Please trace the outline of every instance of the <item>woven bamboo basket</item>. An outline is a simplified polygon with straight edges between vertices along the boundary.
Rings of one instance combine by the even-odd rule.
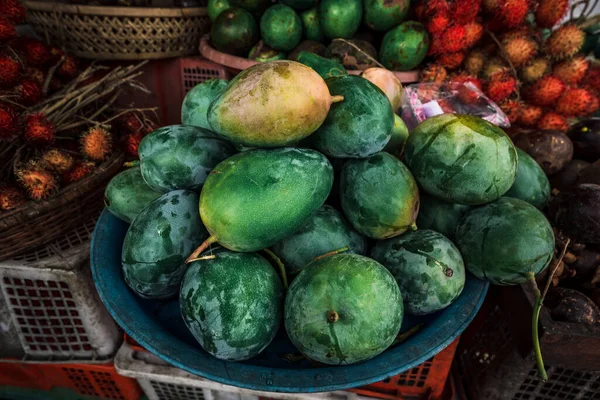
[[[29,201],[10,211],[0,214],[0,261],[8,259],[23,252],[48,243],[83,223],[93,215],[98,215],[103,207],[103,193],[108,182],[119,170],[122,166],[124,161],[124,154],[120,152],[115,154],[96,169],[94,173],[62,189],[58,194],[47,200],[38,202]]]
[[[82,58],[112,60],[135,60],[169,58],[197,54],[200,38],[211,29],[206,7],[182,8],[162,8],[73,5],[53,2],[22,0],[22,4],[28,9],[28,21],[41,36],[70,53]]]

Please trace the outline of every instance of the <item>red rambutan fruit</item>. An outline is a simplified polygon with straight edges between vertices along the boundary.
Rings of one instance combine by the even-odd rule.
[[[20,63],[14,59],[9,57],[0,57],[0,87],[10,87],[14,86],[17,82],[19,78],[21,70]]]
[[[436,82],[440,83],[445,81],[448,75],[447,70],[443,66],[439,64],[434,63],[428,65],[423,69],[421,71],[421,77],[420,82]]]
[[[26,78],[21,80],[15,88],[17,93],[19,97],[19,103],[26,106],[36,105],[43,97],[42,86],[35,81],[31,79]]]
[[[481,2],[478,0],[455,0],[452,9],[452,18],[456,23],[461,24],[466,24],[472,22],[474,22],[478,15],[481,7]]]
[[[129,112],[124,114],[117,118],[116,124],[119,130],[122,134],[135,133],[142,130],[144,126],[143,126],[142,122],[138,116],[133,112]]]
[[[25,69],[25,73],[24,75],[31,80],[35,82],[42,87],[45,81],[45,73],[39,68],[32,67],[28,67]]]
[[[441,40],[440,36],[435,35],[431,35],[430,38],[430,44],[429,46],[427,55],[430,56],[437,56],[443,53],[443,43]]]
[[[24,124],[23,135],[26,142],[32,145],[43,146],[52,144],[56,139],[56,134],[54,125],[47,119],[45,115],[40,113],[36,114],[30,114],[24,117]]]
[[[508,66],[502,58],[494,57],[489,60],[485,65],[482,73],[484,78],[491,79],[495,75],[501,73],[508,73],[510,70]]]
[[[529,127],[535,125],[538,120],[539,120],[543,113],[543,109],[537,106],[526,104],[522,104],[519,110],[518,122],[522,125]]]
[[[481,94],[474,90],[469,86],[471,85],[459,84],[457,92],[457,96],[460,101],[465,104],[473,104],[477,102]],[[451,81],[451,83],[457,83],[452,81]]]
[[[466,31],[464,26],[460,25],[453,25],[448,28],[442,33],[441,38],[444,46],[443,49],[445,53],[454,53],[458,52],[467,48],[466,35]]]
[[[139,158],[138,152],[138,148],[141,141],[145,136],[143,132],[134,133],[128,134],[124,136],[124,145],[126,154],[132,157]]]
[[[0,211],[8,211],[15,208],[24,203],[27,199],[25,195],[22,190],[17,187],[13,185],[0,185]]]
[[[596,92],[600,92],[600,66],[591,66],[588,70],[583,80],[582,81],[582,85],[590,88],[596,91]]]
[[[516,91],[517,87],[517,82],[510,74],[506,73],[501,73],[499,74],[494,74],[489,81],[486,89],[486,93],[489,98],[496,102],[499,102],[507,98],[512,95]]]
[[[7,18],[0,16],[0,43],[5,43],[17,37],[17,33],[15,25],[12,21]]]
[[[50,170],[55,172],[61,174],[72,168],[74,162],[73,158],[70,154],[63,150],[57,149],[50,149],[43,154],[41,158],[41,162]]]
[[[536,42],[526,37],[513,37],[503,40],[502,46],[508,59],[510,60],[514,67],[518,68],[530,61],[537,52],[537,46]]]
[[[567,12],[569,7],[569,0],[540,0],[535,13],[535,17],[536,25],[541,28],[551,28],[561,21]]]
[[[500,5],[502,0],[483,0],[483,8],[486,13],[493,13]]]
[[[517,123],[518,118],[520,105],[518,101],[510,99],[505,99],[498,104],[499,106],[508,118],[511,124]]]
[[[48,64],[52,59],[52,54],[49,48],[45,44],[40,41],[34,39],[28,38],[21,38],[20,42],[19,49],[23,55],[25,62],[28,66],[37,67],[42,67]]]
[[[486,61],[486,56],[481,52],[476,50],[472,50],[466,57],[464,61],[464,66],[467,71],[471,74],[477,76],[482,71]]]
[[[525,90],[524,93],[525,98],[532,104],[540,106],[549,106],[557,100],[565,90],[565,85],[560,79],[552,75],[546,75]]]
[[[550,63],[547,59],[543,58],[536,58],[522,68],[521,73],[521,78],[524,82],[529,83],[535,82],[541,79],[548,72],[550,67]]]
[[[50,46],[49,50],[51,54],[51,60],[53,64],[56,64],[61,58],[65,56],[65,52],[61,49],[55,46]]]
[[[70,80],[74,78],[78,75],[78,64],[77,59],[71,56],[66,56],[64,60],[56,71],[57,75],[63,79]]]
[[[439,35],[443,33],[446,29],[450,23],[449,15],[444,14],[436,14],[431,17],[427,23],[427,29],[429,33],[435,35]]]
[[[563,61],[554,65],[552,72],[553,74],[567,84],[571,85],[575,85],[583,80],[589,67],[589,61],[582,56],[576,56],[576,57]]]
[[[0,141],[10,141],[18,137],[21,131],[21,126],[19,116],[15,109],[8,105],[0,102]]]
[[[541,130],[556,130],[561,132],[566,133],[569,127],[567,119],[563,116],[557,113],[553,112],[549,112],[541,116],[537,122],[536,127]]]
[[[4,16],[16,24],[22,24],[25,20],[26,15],[26,11],[24,7],[16,0],[0,0],[0,15]]]
[[[580,88],[567,88],[558,99],[556,103],[555,111],[560,114],[573,117],[580,117],[586,115],[590,109],[594,107],[593,105],[598,103],[598,101],[595,95],[586,89]]]
[[[498,23],[496,27],[502,30],[511,29],[517,27],[523,23],[529,11],[529,5],[528,0],[500,0],[499,5],[494,10],[494,16],[493,21]]]
[[[465,57],[465,52],[457,52],[453,53],[443,54],[437,58],[437,62],[443,66],[447,69],[452,70],[458,68],[462,63]]]
[[[56,178],[53,173],[45,169],[42,165],[37,162],[29,162],[24,166],[18,167],[15,172],[19,184],[25,191],[30,199],[37,201],[49,198],[58,191],[58,183]]]
[[[68,185],[81,179],[89,175],[93,172],[95,168],[95,164],[92,162],[82,161],[78,161],[74,163],[71,169],[70,169],[63,174],[63,184]]]
[[[575,25],[567,24],[568,25],[563,25],[554,31],[552,33],[546,42],[546,52],[552,57],[559,60],[573,56],[580,50],[584,43],[585,39],[585,33]]]
[[[425,0],[425,15],[430,16],[437,14],[450,14],[450,6],[447,0]]]
[[[80,137],[81,153],[87,158],[96,161],[102,161],[106,159],[110,153],[112,145],[111,135],[108,131],[100,127],[93,127]]]
[[[483,91],[483,87],[482,83],[477,77],[470,75],[467,74],[463,72],[463,73],[455,75],[450,78],[450,82],[457,83],[465,83],[469,82],[471,83],[481,91]]]
[[[470,22],[464,26],[465,30],[465,37],[466,47],[468,48],[472,47],[479,42],[482,37],[484,32],[484,28],[480,23],[476,22]]]

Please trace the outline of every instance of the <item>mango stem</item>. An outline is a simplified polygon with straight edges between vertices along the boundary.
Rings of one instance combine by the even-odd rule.
[[[314,258],[313,261],[317,261],[324,258],[334,255],[342,253],[349,251],[349,247],[347,246],[344,247],[336,250],[334,250],[329,252],[321,255]]]
[[[125,162],[122,166],[128,168],[135,167],[139,166],[140,162],[139,160],[135,160],[133,161]]]
[[[529,271],[529,281],[531,282],[536,300],[533,311],[532,318],[532,334],[533,348],[538,372],[538,376],[543,382],[547,382],[548,378],[545,368],[540,346],[538,326],[539,324],[539,317],[542,305],[543,299],[536,282],[534,273]]]
[[[212,244],[216,242],[217,242],[218,238],[214,235],[212,235],[204,241],[199,247],[195,249],[193,253],[185,260],[185,264],[188,264],[194,261],[198,258],[198,256]]]
[[[335,96],[331,96],[331,103],[343,102],[342,101],[344,100],[344,96],[342,95],[333,95]]]
[[[215,259],[216,257],[216,255],[214,254],[208,254],[210,255],[203,256],[189,260],[190,264],[191,262],[207,260],[211,259]]]
[[[273,260],[278,267],[280,271],[281,274],[284,287],[287,291],[288,287],[288,284],[287,275],[286,271],[285,266],[279,257],[273,252],[270,249],[266,248],[264,250],[266,254],[268,254]]]
[[[328,312],[327,317],[328,321],[332,323],[334,323],[338,321],[339,319],[339,314],[334,310],[332,310]]]

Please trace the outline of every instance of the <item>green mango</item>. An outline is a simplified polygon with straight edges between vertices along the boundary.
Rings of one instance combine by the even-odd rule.
[[[504,196],[517,198],[526,201],[541,210],[545,207],[549,200],[550,194],[550,183],[546,175],[540,166],[529,154],[516,147],[518,158],[518,164],[516,176],[514,183]]]
[[[214,23],[216,19],[220,13],[226,10],[234,7],[231,0],[208,0],[208,4],[207,8],[208,15],[211,22]]]
[[[242,8],[232,8],[220,13],[217,17],[212,26],[211,33],[211,40],[214,47],[218,50],[225,53],[238,56],[246,56],[252,47],[260,38],[260,33],[256,22],[251,13]]]
[[[498,198],[508,191],[514,182],[517,169],[517,153],[511,140],[502,129],[476,116],[453,114],[443,114],[428,119],[419,124],[408,137],[404,151],[404,159],[422,189],[432,195],[453,203],[477,205],[487,203]]]
[[[450,240],[440,233],[429,230],[420,230],[408,232],[398,237],[376,243],[371,254],[372,258],[379,262],[391,272],[399,285],[404,301],[405,312],[410,315],[427,315],[445,308],[455,301],[461,293],[465,284],[465,266],[460,252]]]
[[[250,51],[248,58],[257,61],[261,62],[265,62],[285,59],[286,57],[285,53],[275,50],[266,45],[264,41],[260,40]]]
[[[343,66],[337,62],[333,60],[328,59],[319,56],[313,53],[303,51],[298,54],[297,61],[314,69],[321,77],[325,79],[334,76],[338,76],[347,75],[347,72]]]
[[[319,6],[319,19],[323,32],[328,39],[334,39],[339,38],[350,39],[356,32],[361,24],[363,12],[363,7],[362,0],[322,0]]]
[[[299,16],[292,8],[282,4],[276,4],[267,9],[260,21],[260,28],[262,37],[266,44],[275,50],[284,51],[291,51],[299,44],[302,38],[302,21]]]
[[[551,261],[554,253],[555,241],[552,227],[542,212],[523,200],[507,197],[503,197],[495,201],[474,209],[464,216],[457,228],[455,242],[462,254],[467,270],[479,278],[487,280],[494,284],[501,285],[512,285],[526,283],[529,279],[530,272],[537,276]]]
[[[319,42],[323,42],[325,38],[324,34],[319,21],[318,12],[318,8],[319,7],[315,6],[301,13],[300,15],[303,25],[303,33],[304,39]]]
[[[394,71],[406,71],[411,70],[418,66],[426,56],[429,48],[430,39],[427,30],[423,24],[413,21],[407,21],[387,32],[383,39],[380,49],[380,62],[387,68]]]
[[[140,212],[151,202],[162,195],[162,193],[152,190],[144,181],[139,167],[132,167],[120,173],[112,178],[105,189],[104,196],[104,204],[111,213],[118,218],[130,224]]]
[[[314,70],[300,63],[287,60],[282,60],[258,64],[243,71],[234,78],[226,89],[212,103],[208,112],[208,120],[214,131],[236,144],[251,147],[279,147],[296,143],[314,132],[324,122],[332,102],[332,98],[324,81]]]
[[[290,60],[297,61],[297,57],[301,51],[305,51],[313,53],[322,56],[325,54],[326,47],[321,43],[314,41],[309,40],[305,40],[300,43],[293,51],[288,54],[288,59]]]
[[[233,4],[237,7],[242,8],[248,11],[254,16],[260,19],[260,15],[268,8],[271,2],[268,0],[231,0]]]
[[[419,229],[426,229],[435,231],[442,234],[451,240],[454,240],[456,228],[463,216],[473,208],[472,206],[459,204],[449,203],[445,201],[441,200],[422,191],[420,194],[420,207],[416,223]]]
[[[394,123],[393,127],[391,131],[391,136],[390,140],[383,150],[399,158],[402,155],[405,143],[409,135],[409,132],[407,127],[403,120],[396,114],[394,114]]]
[[[383,352],[393,343],[401,327],[403,316],[402,295],[394,278],[381,264],[369,258],[354,254],[338,254],[315,261],[303,269],[290,286],[286,295],[284,317],[287,334],[297,349],[309,359],[327,364],[338,365],[346,365],[368,360]]]
[[[197,211],[198,195],[190,190],[176,190],[163,195],[151,203],[139,213],[130,226],[125,236],[121,256],[124,278],[129,287],[140,297],[159,299],[172,297],[179,292],[181,281],[186,270],[185,258],[193,249],[195,245],[206,237],[206,230],[203,226]]]
[[[384,149],[390,139],[394,121],[394,115],[390,102],[384,93],[376,86],[367,80],[357,76],[347,75],[328,78],[326,82],[331,95],[340,95],[344,96],[344,101],[333,105],[324,122],[311,137],[314,146],[320,151],[329,156],[347,158],[360,158],[367,157]]]
[[[210,79],[197,85],[187,93],[182,104],[181,111],[181,120],[183,125],[188,125],[200,127],[205,129],[212,130],[208,122],[207,113],[210,104],[218,94],[222,92],[228,85],[229,81],[221,79]]]
[[[401,234],[410,229],[416,229],[415,222],[419,208],[419,191],[411,173],[405,165],[392,155],[382,152],[364,159],[348,160],[343,166],[340,178],[341,205],[345,215],[357,231],[370,238],[379,239],[390,238]]]
[[[401,23],[407,15],[410,5],[410,0],[364,0],[364,22],[368,27],[377,31],[387,31]]]
[[[159,128],[143,138],[138,148],[142,176],[149,187],[156,191],[167,192],[176,189],[182,189],[199,190],[213,167],[225,159],[236,153],[235,148],[229,143],[208,130],[192,126],[176,125]]]
[[[274,269],[268,261],[257,253],[236,253],[220,249],[212,253],[216,258],[194,262],[186,272],[182,283],[179,302],[182,316],[186,325],[203,349],[218,359],[232,361],[246,360],[255,356],[265,349],[275,336],[281,322],[283,307],[283,292],[282,285]]]
[[[279,2],[282,3],[296,10],[305,10],[310,8],[314,6],[318,3],[318,0],[283,0]]]
[[[351,225],[344,219],[341,213],[330,206],[325,205],[314,213],[297,232],[274,245],[272,251],[283,261],[287,274],[295,274],[299,272],[315,258],[325,254],[345,247],[349,247],[348,253],[365,254],[366,250],[366,239],[353,229]]]
[[[314,150],[293,148],[281,148],[270,150],[253,150],[240,153],[224,161],[214,169],[207,179],[202,190],[200,200],[200,216],[212,236],[203,246],[216,242],[233,251],[248,252],[256,251],[271,246],[300,229],[313,212],[322,206],[331,189],[333,181],[333,168],[325,157]],[[203,251],[202,245],[196,253]]]

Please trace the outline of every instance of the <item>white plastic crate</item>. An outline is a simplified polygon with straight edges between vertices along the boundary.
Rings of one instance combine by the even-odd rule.
[[[127,343],[123,343],[114,360],[116,370],[119,374],[136,379],[149,400],[258,400],[258,397],[266,397],[270,399],[297,399],[364,400],[369,399],[350,392],[340,391],[323,393],[295,394],[255,391],[222,384],[199,377],[184,371],[165,362],[148,352],[140,352],[133,349]]]
[[[57,361],[82,359],[91,360],[101,360],[111,357],[118,349],[121,339],[120,331],[101,302],[94,286],[89,265],[89,250],[90,240],[96,219],[94,218],[48,245],[23,254],[11,260],[0,262],[0,287],[6,308],[11,318],[26,359],[38,361]],[[0,357],[8,357],[0,348]]]

